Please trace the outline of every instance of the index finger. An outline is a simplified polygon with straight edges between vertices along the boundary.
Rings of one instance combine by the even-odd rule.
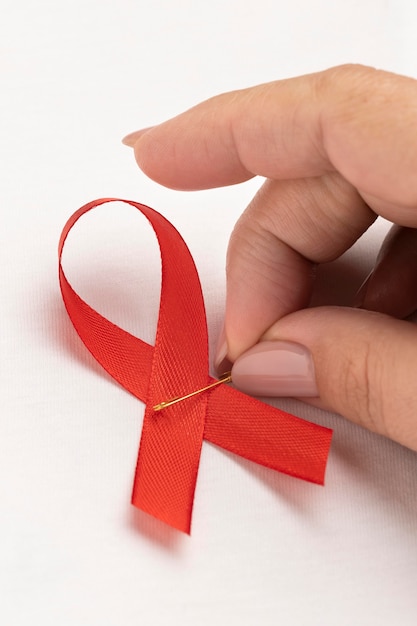
[[[368,200],[376,212],[392,220],[410,226],[417,225],[417,179],[415,175],[417,160],[417,80],[362,66],[341,66],[318,73],[270,83],[214,97],[178,116],[137,136],[134,144],[137,163],[147,175],[163,185],[178,189],[200,189],[239,183],[255,175],[276,179],[285,179],[317,176],[335,169]]]

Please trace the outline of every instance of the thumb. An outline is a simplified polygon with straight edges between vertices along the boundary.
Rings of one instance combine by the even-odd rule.
[[[260,342],[237,359],[232,369],[232,379],[237,388],[254,395],[272,396],[319,397],[321,405],[373,431],[386,436],[408,447],[417,451],[417,327],[409,322],[397,320],[382,314],[363,310],[334,307],[321,307],[294,312],[281,319],[267,331]]]

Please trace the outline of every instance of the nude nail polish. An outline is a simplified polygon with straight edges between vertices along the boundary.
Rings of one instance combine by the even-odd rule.
[[[151,127],[147,127],[133,132],[127,135],[122,139],[122,143],[127,146],[133,148],[136,142],[139,138],[141,136],[154,127],[152,125]]]
[[[217,373],[221,375],[231,370],[231,362],[227,358],[228,348],[224,326],[223,327],[218,338],[215,354],[214,361],[214,367]]]
[[[309,350],[300,344],[286,341],[267,341],[259,343],[238,358],[232,368],[232,379],[235,386],[242,391],[251,395],[289,397],[318,397],[318,393],[312,356]]]

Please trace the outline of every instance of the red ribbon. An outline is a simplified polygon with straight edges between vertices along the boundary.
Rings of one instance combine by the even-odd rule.
[[[78,296],[66,278],[61,265],[62,250],[69,231],[82,215],[101,204],[118,200],[109,198],[94,201],[80,208],[68,221],[63,230],[59,244],[59,277],[62,296],[71,321],[86,347],[107,372],[126,389],[146,404],[142,433],[132,495],[132,504],[181,531],[189,533],[201,448],[203,439],[259,464],[311,482],[323,484],[331,436],[329,429],[310,423],[263,403],[224,384],[157,412],[153,408],[157,403],[195,391],[215,381],[209,374],[207,325],[202,291],[196,267],[187,246],[178,232],[165,218],[151,208],[132,201],[122,200],[139,210],[148,219],[156,234],[161,252],[162,280],[159,317],[154,347],[118,327],[102,316]]]

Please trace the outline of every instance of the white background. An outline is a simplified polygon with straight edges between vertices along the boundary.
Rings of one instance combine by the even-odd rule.
[[[225,251],[230,230],[260,181],[233,188],[188,194],[167,190],[146,179],[136,168],[131,150],[119,144],[123,134],[158,122],[215,93],[349,62],[370,64],[417,77],[416,2],[385,0],[291,0],[239,0],[200,2],[189,0],[70,0],[0,0],[0,326],[0,623],[10,626],[68,626],[251,625],[320,626],[416,624],[417,616],[417,455],[333,416],[288,400],[276,404],[335,430],[324,489],[254,466],[205,443],[197,487],[191,539],[132,509],[129,502],[144,406],[110,380],[86,352],[66,317],[58,289],[56,249],[61,228],[71,213],[88,200],[109,195],[134,199],[158,209],[177,226],[188,243],[199,268],[206,299],[212,350],[223,318]],[[142,218],[131,209],[115,205],[98,210],[80,223],[70,240],[66,260],[69,276],[83,297],[116,322],[152,342],[158,306],[159,270],[155,240]],[[347,303],[371,266],[386,225],[379,221],[346,258],[320,271],[317,302]]]

